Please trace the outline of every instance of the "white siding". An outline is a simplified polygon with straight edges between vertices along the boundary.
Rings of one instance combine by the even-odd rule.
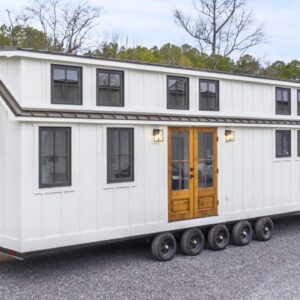
[[[20,154],[20,136],[19,129],[20,125],[11,121],[10,120],[6,111],[1,104],[0,106],[0,246],[6,247],[12,249],[20,249],[21,225],[20,187],[21,183]]]

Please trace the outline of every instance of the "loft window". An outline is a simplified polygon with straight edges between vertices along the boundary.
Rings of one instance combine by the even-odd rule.
[[[184,77],[168,76],[167,79],[167,108],[172,109],[188,109],[189,107],[189,79]]]
[[[201,79],[200,82],[200,99],[199,108],[200,110],[211,111],[218,111],[219,109],[219,82],[214,80],[207,80]]]
[[[291,157],[291,131],[289,130],[276,130],[276,157],[278,158],[287,157]]]
[[[40,127],[39,132],[39,188],[69,186],[71,185],[71,128],[59,127]]]
[[[276,90],[276,114],[283,115],[290,115],[291,113],[291,92],[289,88],[281,88],[277,87]]]
[[[124,106],[124,74],[122,71],[106,70],[97,70],[97,106]]]
[[[66,66],[56,65],[51,66],[52,81],[51,104],[61,104],[82,105],[82,69],[79,67]]]
[[[132,128],[108,128],[107,131],[107,182],[111,183],[130,182],[134,180],[134,132]]]

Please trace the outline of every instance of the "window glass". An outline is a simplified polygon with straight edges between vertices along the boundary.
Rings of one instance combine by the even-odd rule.
[[[284,157],[290,157],[291,155],[291,131],[289,130],[277,130],[276,133],[276,156],[277,158]]]
[[[81,72],[82,72],[81,68],[77,67],[62,66],[52,65],[52,86],[51,99],[51,103],[56,104],[69,104],[78,105],[82,104],[82,91]]]
[[[290,89],[286,88],[281,88],[277,87],[276,90],[276,114],[286,115],[290,115],[291,113],[291,101],[290,94],[291,96]]]
[[[40,135],[40,153],[39,164],[40,180],[39,184],[40,188],[49,187],[67,186],[71,185],[71,128],[51,127],[41,127],[39,137]]]
[[[201,79],[200,82],[200,92],[199,109],[201,110],[205,110],[210,111],[208,110],[214,111],[218,111],[219,109],[219,82],[214,80],[207,80]]]
[[[188,78],[183,77],[169,76],[167,78],[167,108],[172,109],[188,109],[189,107],[189,95]]]
[[[107,179],[108,183],[129,182],[134,180],[134,174],[133,165],[134,161],[133,152],[133,129],[129,128],[107,128],[107,175],[108,173]]]
[[[124,106],[124,97],[123,76],[123,72],[119,71],[107,70],[97,70],[97,76],[98,80],[97,85],[97,106]]]

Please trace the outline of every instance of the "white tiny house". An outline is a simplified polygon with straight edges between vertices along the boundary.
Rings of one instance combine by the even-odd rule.
[[[176,67],[129,62],[22,49],[3,48],[0,52],[0,249],[20,256],[50,249],[146,236],[153,237],[152,252],[157,259],[167,260],[172,258],[176,250],[175,232],[179,234],[182,251],[190,255],[198,254],[203,247],[205,238],[211,249],[222,250],[228,245],[230,234],[237,245],[249,244],[253,231],[258,240],[267,240],[271,237],[273,226],[270,216],[300,211],[300,83],[226,73]]]

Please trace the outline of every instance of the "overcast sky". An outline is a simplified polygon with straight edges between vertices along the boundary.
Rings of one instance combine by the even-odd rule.
[[[128,36],[130,43],[148,46],[158,45],[159,46],[167,42],[179,44],[185,43],[196,44],[183,31],[174,24],[172,12],[175,8],[180,8],[189,9],[193,0],[90,0],[90,4],[95,4],[103,8],[101,25],[92,34],[100,40],[105,32],[119,32],[124,36]],[[300,0],[248,0],[248,7],[252,9],[256,18],[257,23],[264,23],[267,37],[266,43],[252,50],[253,54],[265,61],[300,59],[300,19],[299,15],[300,9]],[[30,0],[0,0],[0,17],[4,8],[17,9],[31,2]],[[68,2],[78,2],[69,0]]]

